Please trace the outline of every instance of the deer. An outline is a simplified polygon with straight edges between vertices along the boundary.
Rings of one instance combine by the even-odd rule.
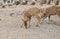
[[[40,12],[42,10],[36,7],[31,7],[29,8],[25,11],[24,10],[23,19],[22,18],[24,25],[27,30],[28,26],[30,26],[30,21],[32,16],[35,16],[38,20],[38,25],[40,20],[39,19],[40,17],[38,15]]]
[[[46,20],[44,19],[48,17],[49,23],[51,22],[50,18],[52,17],[50,16],[57,15],[59,18],[60,16],[60,6],[54,5],[56,6],[53,6],[46,8],[47,9],[42,12],[43,14],[40,19],[43,18],[41,22],[41,24],[43,20]]]

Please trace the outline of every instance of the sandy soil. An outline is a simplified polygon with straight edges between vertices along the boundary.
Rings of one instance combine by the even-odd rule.
[[[13,6],[11,7],[1,8],[0,11],[0,39],[60,39],[60,26],[59,26],[54,23],[57,23],[55,22],[60,23],[60,18],[57,16],[53,16],[52,15],[51,20],[53,20],[50,25],[48,22],[48,19],[44,20],[42,24],[39,24],[39,27],[36,27],[37,21],[37,19],[36,18],[32,18],[31,21],[30,25],[32,25],[27,29],[25,29],[23,25],[23,27],[20,26],[22,26],[22,22],[20,14],[26,9],[28,8],[30,6],[16,6],[18,7],[14,6],[16,7]],[[10,14],[13,13],[12,15]],[[26,7],[27,7],[27,8],[26,8]]]

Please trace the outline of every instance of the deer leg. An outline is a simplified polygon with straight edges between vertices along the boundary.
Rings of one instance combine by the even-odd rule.
[[[47,16],[43,17],[43,18],[40,22],[40,24],[44,21]]]
[[[28,27],[30,27],[30,23],[31,17],[30,15],[28,20],[27,24],[28,22]]]
[[[37,26],[36,24],[37,28],[40,23],[40,18],[41,17],[37,16],[36,17],[38,21]]]
[[[49,17],[48,15],[49,23],[51,22],[50,17],[50,15]]]
[[[29,29],[30,25],[30,20],[26,23],[29,25],[27,25]]]
[[[28,18],[24,21],[24,25],[26,29],[30,26],[30,23],[31,17],[26,17]]]
[[[27,30],[27,21],[24,21],[24,25]]]

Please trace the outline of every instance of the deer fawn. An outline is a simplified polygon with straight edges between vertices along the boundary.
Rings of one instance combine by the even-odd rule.
[[[40,9],[36,7],[32,7],[28,9],[24,12],[23,17],[24,19],[23,20],[25,28],[28,29],[26,28],[30,25],[30,21],[32,16],[36,16],[36,17],[38,20],[38,22],[40,17],[37,15],[40,13]],[[28,24],[29,24],[29,25],[28,26]]]
[[[58,15],[60,18],[60,7],[58,6],[50,6],[52,7],[46,8],[45,12],[42,13],[44,14],[40,17],[44,19],[42,21],[46,18],[48,17],[49,21],[50,24],[50,19],[51,15]]]

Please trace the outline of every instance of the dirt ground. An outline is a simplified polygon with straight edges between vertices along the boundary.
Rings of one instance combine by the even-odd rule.
[[[22,25],[23,22],[22,22],[20,14],[26,9],[28,8],[28,7],[24,5],[25,6],[19,6],[15,7],[17,6],[13,7],[15,6],[3,8],[0,9],[0,39],[60,39],[60,26],[59,26],[54,23],[60,23],[60,18],[57,16],[52,16],[51,19],[52,21],[49,25],[48,20],[46,17],[46,21],[45,19],[41,25],[40,23],[38,28],[37,26],[36,28],[37,20],[36,18],[32,18],[30,24],[31,26],[27,29],[23,28],[25,27],[23,26]],[[11,13],[12,13],[12,14],[11,15]],[[22,26],[22,27],[21,28],[21,26]]]

